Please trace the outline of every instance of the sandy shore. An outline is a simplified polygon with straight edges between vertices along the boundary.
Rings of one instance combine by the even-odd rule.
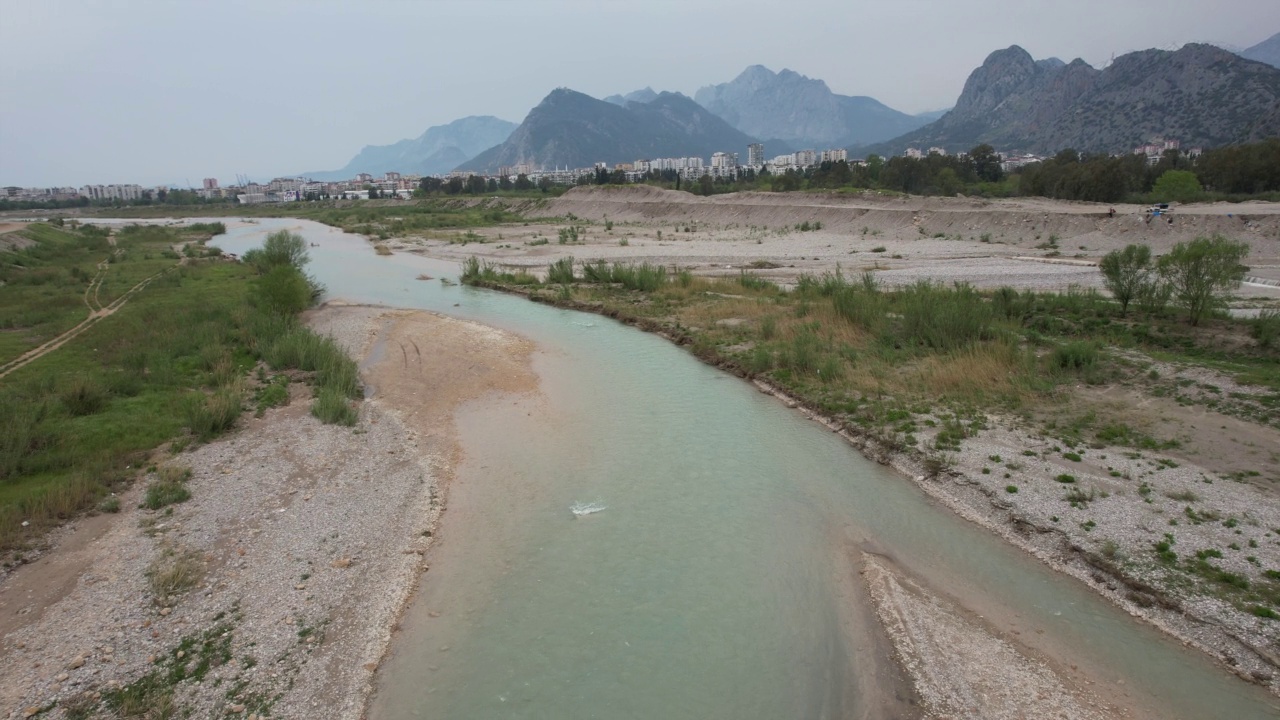
[[[291,404],[254,419],[246,413],[237,432],[178,456],[157,452],[156,464],[191,468],[191,500],[159,511],[139,508],[145,481],[121,498],[121,513],[80,519],[55,536],[55,548],[0,580],[0,717],[66,717],[69,708],[89,711],[80,717],[116,717],[112,704],[188,710],[191,716],[361,718],[374,674],[397,626],[398,616],[420,577],[452,469],[459,455],[450,417],[459,403],[491,392],[532,390],[527,343],[500,331],[426,313],[334,306],[312,313],[311,324],[366,360],[365,375],[377,392],[363,404],[355,429],[323,425],[308,414],[309,391],[295,385]],[[182,558],[196,577],[190,590],[157,597],[147,577],[172,567]]]

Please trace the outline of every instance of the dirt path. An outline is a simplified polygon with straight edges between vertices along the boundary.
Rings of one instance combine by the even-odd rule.
[[[135,295],[156,279],[181,267],[181,261],[173,266],[150,276],[142,280],[104,308],[98,300],[98,294],[105,271],[102,267],[107,261],[99,264],[100,271],[91,282],[85,293],[85,303],[89,310],[88,317],[69,330],[12,360],[0,366],[0,379],[61,347],[103,319],[112,315],[126,304]],[[93,301],[99,305],[96,311],[89,299],[89,289],[93,290]]]

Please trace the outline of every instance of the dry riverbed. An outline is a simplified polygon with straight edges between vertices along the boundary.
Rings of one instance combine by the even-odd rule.
[[[157,465],[190,469],[189,500],[154,511],[141,508],[145,480],[120,498],[120,513],[83,518],[57,533],[48,553],[0,579],[0,717],[113,717],[182,709],[194,717],[264,717],[359,718],[402,608],[421,575],[450,474],[460,452],[452,433],[452,412],[460,402],[495,391],[531,391],[527,343],[497,330],[430,314],[357,307],[330,307],[312,314],[313,327],[333,335],[356,356],[373,355],[364,372],[378,394],[363,403],[356,428],[323,425],[308,414],[309,392],[295,385],[291,404],[254,419],[247,414],[233,434],[179,455],[157,452]]]

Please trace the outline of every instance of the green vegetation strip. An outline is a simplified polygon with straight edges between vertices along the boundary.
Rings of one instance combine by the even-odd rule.
[[[303,239],[285,232],[270,236],[265,249],[248,253],[244,263],[225,262],[200,246],[182,253],[192,259],[152,282],[111,316],[100,321],[58,349],[0,380],[0,551],[20,550],[50,525],[91,507],[135,476],[152,450],[171,440],[175,449],[214,438],[234,426],[253,383],[247,375],[255,365],[277,371],[296,370],[317,388],[313,412],[324,421],[353,424],[357,415],[351,403],[362,394],[356,364],[330,339],[317,336],[295,319],[323,291],[300,270],[307,260]],[[89,271],[75,272],[111,250],[101,229],[33,225],[24,232],[36,244],[21,251],[0,253],[6,283],[0,301],[5,334],[23,338],[15,350],[53,336],[77,318],[66,309],[82,304]],[[132,277],[154,272],[160,261],[172,267],[181,255],[172,249],[219,228],[183,229],[154,227],[123,229],[116,234],[121,252],[108,270]],[[171,502],[186,486],[175,484],[147,503]]]

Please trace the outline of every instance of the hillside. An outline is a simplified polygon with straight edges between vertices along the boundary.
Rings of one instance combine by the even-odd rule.
[[[877,142],[892,138],[919,127],[928,121],[895,110],[870,97],[840,95],[832,92],[822,80],[810,78],[785,69],[777,73],[759,65],[749,67],[731,82],[700,88],[694,97],[697,102],[743,132],[754,137],[779,139],[793,146],[819,149]]]
[[[431,127],[419,137],[381,146],[366,146],[343,168],[338,170],[313,172],[303,175],[319,181],[333,181],[351,179],[360,172],[379,176],[389,171],[405,173],[434,174],[445,173],[483,151],[505,141],[516,127],[514,123],[489,116],[469,116],[444,125]]]
[[[1276,33],[1269,38],[1239,53],[1244,58],[1264,63],[1280,69],[1280,33]]]
[[[551,93],[533,109],[506,142],[483,153],[457,168],[468,171],[491,171],[503,166],[527,163],[539,167],[591,167],[595,162],[617,163],[657,157],[699,156],[705,158],[717,151],[746,153],[747,145],[755,141],[683,95],[664,92],[648,103],[629,102],[624,108],[566,88],[560,88]]]
[[[1157,136],[1181,141],[1184,146],[1220,146],[1280,135],[1280,70],[1209,45],[1189,44],[1176,51],[1146,50],[1123,55],[1101,71],[1078,59],[1068,63],[1036,61],[1018,45],[992,53],[970,76],[954,109],[936,122],[868,150],[893,155],[909,147],[941,147],[951,151],[965,151],[978,144],[988,142],[998,149],[1050,153],[1066,148],[1100,152],[1124,152]]]

